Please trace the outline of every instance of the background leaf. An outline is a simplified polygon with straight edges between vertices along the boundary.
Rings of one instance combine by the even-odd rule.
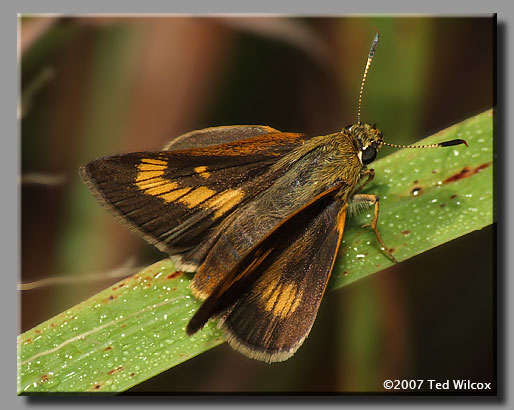
[[[200,303],[192,298],[188,290],[189,276],[175,271],[170,260],[163,260],[103,291],[80,304],[20,335],[18,342],[18,393],[23,394],[42,392],[81,392],[92,391],[115,392],[122,391],[221,343],[223,338],[211,322],[195,336],[188,338],[182,329]],[[454,138],[465,138],[470,148],[462,146],[427,150],[405,149],[375,162],[376,179],[365,190],[381,196],[381,211],[379,228],[386,243],[394,248],[397,259],[404,260],[462,235],[489,225],[493,222],[493,156],[492,111],[489,110],[420,142],[426,144]],[[344,235],[344,241],[331,282],[331,288],[337,288],[390,266],[390,262],[379,249],[372,233],[358,227],[371,217],[364,212],[351,220]]]

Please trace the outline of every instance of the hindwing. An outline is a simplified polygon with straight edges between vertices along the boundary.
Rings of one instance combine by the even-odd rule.
[[[186,329],[189,334],[194,333],[204,325],[209,318],[218,317],[229,342],[233,348],[252,358],[272,362],[285,360],[294,354],[306,338],[313,324],[330,276],[344,230],[346,206],[336,195],[341,185],[336,185],[288,217],[248,252],[226,276],[223,281],[211,294],[192,318]]]

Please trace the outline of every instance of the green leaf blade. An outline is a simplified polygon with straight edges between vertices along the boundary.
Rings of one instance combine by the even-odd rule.
[[[184,328],[192,312],[201,304],[191,296],[188,289],[189,279],[185,274],[175,272],[172,261],[164,260],[157,263],[107,289],[78,305],[21,335],[19,339],[19,393],[58,392],[84,392],[91,391],[114,392],[122,391],[221,343],[220,333],[211,322],[202,331],[190,338],[184,333]]]

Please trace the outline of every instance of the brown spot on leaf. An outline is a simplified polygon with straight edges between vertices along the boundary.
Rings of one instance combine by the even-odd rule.
[[[467,166],[457,173],[444,180],[443,183],[446,183],[455,182],[462,179],[469,177],[477,173],[490,166],[492,162],[488,162],[477,166],[478,167],[472,168],[471,168]]]
[[[406,236],[410,234],[412,232],[409,230],[403,230],[402,229],[401,234],[406,235]]]
[[[446,206],[444,205],[446,204],[442,203],[439,205],[441,209],[442,208]]]
[[[94,390],[99,390],[101,388],[101,384],[97,383],[95,383],[92,388]]]
[[[118,367],[107,372],[110,376],[111,375],[115,373],[123,370],[123,366],[122,365],[118,366]]]
[[[416,196],[420,195],[421,191],[422,191],[422,187],[418,186],[417,186],[413,188],[412,187],[411,194],[411,195]]]
[[[476,173],[480,172],[484,169],[490,166],[492,162],[486,162],[488,163],[484,163],[476,167],[473,172]]]
[[[49,380],[49,378],[48,374],[43,374],[41,377],[41,382],[45,382]]]
[[[347,276],[349,273],[346,269],[343,273],[342,271],[342,276]]]
[[[458,196],[455,194],[454,194],[450,196],[450,199],[454,199]]]
[[[167,276],[167,279],[173,279],[183,274],[183,271],[177,271],[172,273]]]
[[[41,330],[40,329],[36,329],[35,332],[35,333],[40,334],[41,334]]]
[[[107,351],[114,349],[113,348],[112,346],[108,346],[102,350]]]
[[[449,177],[443,181],[443,183],[447,183],[454,182],[467,177],[471,176],[471,169],[468,167],[464,167],[462,170],[455,174]]]
[[[131,377],[135,376],[135,373],[132,372],[128,375]]]
[[[418,180],[414,180],[413,183],[414,184],[418,184]]]

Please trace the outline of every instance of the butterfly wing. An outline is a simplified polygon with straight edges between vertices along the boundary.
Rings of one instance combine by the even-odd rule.
[[[173,151],[225,144],[239,141],[268,134],[277,134],[281,132],[268,126],[256,125],[236,125],[232,126],[225,126],[213,127],[192,131],[172,139],[162,150]]]
[[[238,206],[271,183],[271,177],[260,180],[268,172],[270,165],[304,141],[304,135],[287,133],[270,133],[239,141],[232,141],[240,127],[219,127],[214,134],[217,142],[223,141],[222,134],[226,131],[228,143],[209,146],[209,133],[200,131],[206,146],[199,146],[200,137],[193,135],[192,148],[173,151],[144,152],[110,156],[92,161],[82,167],[80,172],[87,185],[103,206],[109,209],[124,224],[163,251],[172,255],[184,253],[207,239],[212,229],[216,226]],[[183,261],[183,270],[194,270],[200,261]],[[243,136],[266,131],[266,127],[252,129]],[[180,146],[185,147],[187,139],[183,139]]]
[[[235,349],[252,358],[269,362],[282,361],[292,356],[304,341],[313,324],[328,281],[344,230],[346,206],[336,195],[341,186],[335,186],[301,208],[285,220],[249,251],[227,275],[224,280],[205,301],[187,326],[187,333],[192,334],[202,327],[209,318],[218,317],[230,345]]]

